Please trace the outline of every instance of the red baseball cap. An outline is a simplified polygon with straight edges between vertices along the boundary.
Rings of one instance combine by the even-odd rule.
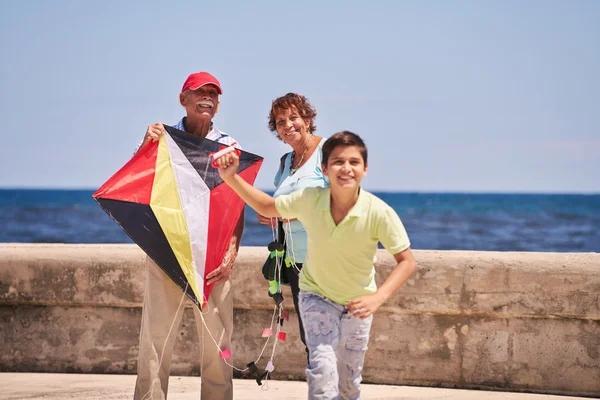
[[[198,72],[190,74],[183,85],[181,92],[184,92],[189,89],[194,90],[198,89],[198,88],[208,84],[214,84],[218,89],[218,93],[222,95],[222,90],[219,81],[213,76],[207,72]]]

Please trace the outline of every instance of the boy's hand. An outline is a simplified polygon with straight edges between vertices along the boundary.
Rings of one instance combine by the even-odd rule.
[[[145,146],[147,143],[159,140],[161,136],[165,135],[165,130],[163,124],[161,123],[156,123],[148,126],[142,145],[141,146],[141,147]]]
[[[218,171],[221,178],[225,181],[235,176],[237,169],[239,165],[239,158],[235,152],[230,152],[220,157],[215,161],[218,166]]]
[[[384,299],[376,293],[369,295],[361,296],[350,301],[346,306],[350,314],[361,319],[364,319],[375,313],[378,308],[384,303]]]

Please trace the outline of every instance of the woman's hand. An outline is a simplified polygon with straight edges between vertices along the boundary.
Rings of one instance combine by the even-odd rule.
[[[277,218],[272,218],[266,217],[262,215],[258,214],[258,222],[261,224],[269,225],[272,229],[273,228],[277,227]]]

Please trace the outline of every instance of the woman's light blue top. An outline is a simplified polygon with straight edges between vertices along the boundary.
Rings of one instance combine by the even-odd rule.
[[[309,159],[292,175],[290,175],[290,166],[292,159],[292,151],[286,155],[283,171],[280,168],[275,176],[274,182],[276,189],[274,196],[286,195],[303,188],[310,187],[328,187],[329,183],[327,179],[323,174],[321,166],[322,160],[322,147],[325,141],[323,138]],[[293,222],[283,224],[286,236],[287,250],[287,255],[293,257],[296,263],[303,263],[306,261],[307,247],[307,234],[302,224],[298,221],[291,221]]]

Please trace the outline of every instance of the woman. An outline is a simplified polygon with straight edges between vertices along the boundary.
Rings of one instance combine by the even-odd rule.
[[[305,97],[295,93],[289,93],[274,100],[269,115],[269,121],[268,125],[271,131],[275,133],[277,138],[283,141],[291,147],[293,151],[283,155],[274,182],[276,189],[274,197],[290,193],[306,187],[325,187],[329,185],[321,170],[322,146],[325,141],[323,137],[315,136],[316,127],[314,120],[317,114],[314,108]],[[295,260],[296,267],[282,268],[291,286],[294,306],[298,317],[301,340],[306,347],[304,330],[298,306],[298,274],[306,259],[307,243],[307,235],[301,223],[296,220],[284,220],[283,225],[286,240],[287,254]],[[260,223],[275,227],[277,222],[259,214],[258,219]]]

